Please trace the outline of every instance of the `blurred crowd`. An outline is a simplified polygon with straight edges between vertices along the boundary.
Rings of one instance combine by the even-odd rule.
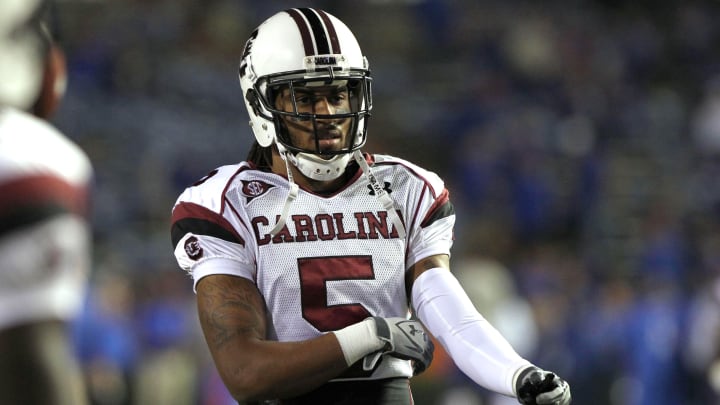
[[[374,106],[367,151],[394,154],[436,170],[446,181],[458,212],[453,267],[481,311],[523,355],[569,380],[576,404],[683,405],[720,403],[720,187],[720,25],[720,4],[716,1],[596,1],[360,0],[354,1],[202,0],[63,0],[56,5],[59,38],[68,55],[70,80],[67,95],[54,123],[86,149],[98,171],[94,189],[95,265],[85,313],[75,326],[75,339],[95,404],[232,404],[214,370],[199,332],[191,280],[176,267],[169,236],[169,211],[181,190],[217,166],[243,160],[252,138],[235,73],[244,41],[259,21],[284,8],[310,5],[323,8],[345,21],[357,36],[373,70]],[[414,380],[416,404],[514,404],[470,385],[439,350],[432,368]]]

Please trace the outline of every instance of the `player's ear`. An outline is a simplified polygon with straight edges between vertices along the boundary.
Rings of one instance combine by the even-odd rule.
[[[57,108],[65,93],[67,86],[67,62],[65,58],[65,53],[55,41],[50,31],[50,29],[45,22],[39,21],[36,26],[41,42],[42,40],[43,72],[42,83],[35,103],[32,107],[32,113],[41,118],[47,119],[50,118]]]
[[[50,118],[57,109],[67,87],[67,67],[65,53],[52,39],[49,32],[43,27],[42,32],[43,38],[46,42],[46,50],[43,73],[43,78],[40,90],[37,98],[32,108],[32,112],[37,116],[45,119]]]

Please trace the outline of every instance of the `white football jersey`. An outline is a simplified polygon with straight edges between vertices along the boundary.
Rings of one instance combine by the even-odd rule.
[[[210,274],[231,274],[252,280],[264,297],[272,327],[269,338],[281,341],[306,340],[360,321],[369,316],[392,317],[408,317],[409,311],[405,282],[405,270],[420,259],[437,254],[449,254],[453,239],[454,211],[443,182],[437,175],[404,160],[384,155],[366,155],[374,174],[392,199],[405,225],[406,239],[400,239],[388,213],[373,192],[360,168],[346,185],[332,195],[319,195],[302,188],[291,206],[283,229],[274,236],[269,235],[284,207],[289,190],[289,182],[285,176],[259,170],[247,162],[220,167],[184,191],[177,200],[172,217],[172,238],[178,263],[196,282]],[[408,363],[395,368],[375,373],[372,378],[394,375],[413,375]]]
[[[80,308],[84,296],[90,259],[89,227],[87,219],[88,187],[92,174],[91,162],[82,150],[45,121],[15,109],[0,108],[0,258],[0,329],[27,322],[48,319],[69,319],[76,315]]]

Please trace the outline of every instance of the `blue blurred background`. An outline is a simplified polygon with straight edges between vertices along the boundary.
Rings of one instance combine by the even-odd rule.
[[[407,0],[299,1],[255,0],[56,0],[58,34],[69,58],[70,88],[54,123],[87,150],[98,172],[94,190],[95,264],[85,312],[74,327],[77,348],[95,404],[232,404],[215,373],[197,324],[191,280],[177,268],[169,239],[169,212],[182,189],[215,167],[243,160],[252,139],[236,75],[241,50],[250,31],[269,15],[291,6],[320,6],[345,21],[356,34],[371,64],[374,80],[374,108],[367,151],[391,153],[414,161],[443,175],[459,214],[452,266],[483,314],[529,359],[569,379],[576,404],[646,405],[717,404],[720,380],[720,135],[720,3],[716,1],[582,0],[555,1]],[[470,384],[440,350],[430,371],[413,380],[416,404],[512,404],[515,400],[500,398]]]

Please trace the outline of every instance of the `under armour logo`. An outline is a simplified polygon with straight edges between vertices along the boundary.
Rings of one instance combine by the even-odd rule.
[[[410,334],[414,336],[419,333],[420,335],[424,334],[424,331],[421,330],[416,328],[414,324],[411,324],[409,325],[410,329],[408,332]]]
[[[384,182],[384,184],[383,188],[388,194],[392,192],[392,191],[390,188],[390,183],[388,182]],[[374,195],[376,194],[374,189],[373,189],[372,185],[368,184],[367,186],[370,191],[369,193],[370,195]]]

